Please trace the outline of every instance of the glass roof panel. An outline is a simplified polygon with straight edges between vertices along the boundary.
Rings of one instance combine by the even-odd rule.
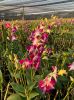
[[[74,0],[2,0],[4,1],[0,1],[0,10],[1,14],[3,12],[9,12],[7,11],[11,12],[20,13],[23,11],[23,6],[24,8],[24,14],[26,15],[35,14],[39,14],[48,13],[55,12],[68,11],[66,12],[70,11],[74,11]]]

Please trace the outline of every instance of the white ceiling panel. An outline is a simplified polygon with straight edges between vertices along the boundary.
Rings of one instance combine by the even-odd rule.
[[[29,14],[37,14],[41,13],[39,14],[44,13],[56,12],[65,11],[74,11],[74,0],[2,0],[4,1],[0,1],[0,13],[5,12],[9,12],[22,13],[23,9],[24,6],[24,14],[28,15]]]

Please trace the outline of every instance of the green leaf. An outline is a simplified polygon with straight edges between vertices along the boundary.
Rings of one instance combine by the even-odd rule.
[[[2,73],[0,69],[0,89],[1,91],[3,80]]]
[[[32,91],[36,84],[36,82],[30,82],[28,86],[29,90]]]
[[[39,95],[40,94],[36,92],[32,92],[29,96],[29,99],[31,99]]]
[[[24,89],[23,85],[22,85],[12,82],[11,85],[14,91],[18,93],[23,93],[24,95]]]
[[[26,100],[17,94],[13,94],[11,95],[6,99],[9,100]]]
[[[65,76],[60,76],[60,80],[63,82],[67,83],[68,81],[67,77]]]
[[[56,86],[56,90],[58,87],[58,89],[62,89],[63,88],[62,83],[61,83],[59,78],[58,78]]]
[[[35,78],[34,78],[37,83],[39,80],[43,79],[43,75],[35,75]]]
[[[22,97],[26,98],[26,96],[22,93],[18,93],[18,95],[20,95]]]
[[[17,73],[13,76],[17,78],[21,78],[21,77],[20,73]]]

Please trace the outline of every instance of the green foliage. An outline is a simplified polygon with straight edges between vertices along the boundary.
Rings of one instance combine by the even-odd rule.
[[[11,95],[6,99],[9,100],[25,100],[25,98],[23,98],[17,94],[13,94]]]
[[[32,92],[29,96],[29,98],[30,100],[34,98],[40,94],[36,92]]]
[[[24,93],[24,87],[22,85],[12,82],[11,85],[14,91],[18,93]]]
[[[74,78],[74,71],[69,71],[68,64],[71,64],[74,60],[74,24],[68,23],[63,23],[60,25],[52,25],[50,29],[49,37],[48,42],[49,43],[45,44],[46,48],[51,48],[53,53],[49,54],[46,53],[41,56],[41,60],[40,67],[37,72],[37,70],[31,68],[26,70],[26,69],[21,67],[23,66],[19,64],[19,60],[24,58],[28,57],[29,53],[27,52],[26,47],[30,44],[31,44],[29,40],[28,42],[29,35],[38,25],[41,22],[37,21],[39,22],[32,21],[31,23],[28,23],[28,25],[25,25],[25,31],[22,25],[21,25],[15,33],[15,34],[17,37],[17,39],[13,41],[12,40],[10,36],[8,40],[8,36],[11,35],[12,31],[11,28],[6,30],[5,25],[2,25],[2,29],[0,32],[2,32],[2,36],[0,38],[0,76],[0,90],[1,90],[4,91],[4,95],[6,94],[6,100],[43,100],[41,99],[46,100],[49,96],[49,94],[53,97],[50,97],[55,100],[60,100],[65,97],[66,98],[70,96],[68,95],[72,95],[72,99],[74,97],[73,92],[74,87],[74,83],[72,81]],[[44,79],[47,75],[51,73],[51,67],[53,66],[57,66],[57,74],[62,69],[66,70],[67,72],[68,73],[64,75],[64,74],[58,76],[56,85],[54,90],[49,93],[44,94],[40,91],[38,87],[38,83],[39,81]],[[44,21],[46,27],[52,23],[42,20],[43,23]],[[10,84],[7,90],[6,89],[7,83],[10,82]],[[9,77],[5,78],[6,74]],[[2,89],[2,83],[3,85],[3,90]],[[72,77],[72,80],[69,78]],[[14,26],[16,25],[12,25],[12,27]],[[2,69],[2,73],[1,71]],[[4,100],[4,96],[3,97]]]

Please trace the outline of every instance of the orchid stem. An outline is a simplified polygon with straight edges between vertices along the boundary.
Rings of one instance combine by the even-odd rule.
[[[73,84],[74,84],[74,80],[70,85],[70,87],[69,87],[66,95],[63,100],[66,100],[69,95],[70,89],[71,89]]]
[[[10,85],[10,81],[7,86],[6,92],[4,98],[4,100],[6,100],[7,94],[8,94],[8,90]]]

